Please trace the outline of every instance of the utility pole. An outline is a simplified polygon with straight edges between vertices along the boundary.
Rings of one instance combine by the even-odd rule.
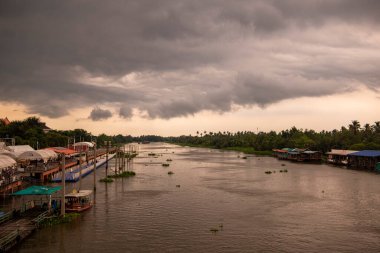
[[[96,143],[94,146],[94,193],[96,190]]]
[[[64,217],[65,215],[65,154],[62,154],[62,159],[61,163],[62,169],[61,177],[62,187],[62,192],[61,209],[61,216]]]

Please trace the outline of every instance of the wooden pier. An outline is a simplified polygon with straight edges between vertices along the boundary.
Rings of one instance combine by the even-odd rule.
[[[48,214],[48,212],[37,208],[37,209],[28,210],[28,211],[22,214],[22,216],[18,217],[11,218],[13,214],[9,213],[7,216],[11,217],[0,224],[1,228],[0,233],[0,253],[7,252],[12,248],[29,236],[37,229],[40,223]]]

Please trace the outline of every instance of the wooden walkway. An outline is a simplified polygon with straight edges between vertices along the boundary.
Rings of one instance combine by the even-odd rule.
[[[0,252],[6,252],[30,235],[38,228],[39,222],[43,220],[44,216],[48,213],[41,210],[30,210],[23,214],[21,217],[12,219],[1,224],[0,225]]]

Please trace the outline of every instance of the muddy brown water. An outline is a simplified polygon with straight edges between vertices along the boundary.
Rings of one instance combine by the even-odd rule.
[[[249,157],[245,160],[238,157],[240,153],[198,148],[182,147],[161,143],[140,145],[140,157],[135,159],[134,170],[137,174],[135,178],[119,179],[109,184],[97,183],[96,205],[72,223],[46,228],[39,230],[13,251],[21,253],[32,252],[222,252],[380,252],[380,175],[324,165],[302,164],[280,161],[270,157]],[[83,188],[92,189],[93,176],[89,175],[81,181]],[[104,177],[105,169],[96,170],[98,178]],[[172,161],[169,167],[161,166],[169,157]],[[151,152],[158,154],[157,158],[147,156]],[[268,170],[277,172],[269,175],[264,172]],[[279,173],[284,169],[288,169],[288,173]],[[174,175],[168,175],[167,171],[173,171]],[[217,232],[209,231],[215,228]]]

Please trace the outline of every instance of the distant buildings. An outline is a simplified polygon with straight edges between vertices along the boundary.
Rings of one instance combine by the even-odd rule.
[[[332,149],[331,151],[326,153],[327,157],[326,162],[336,165],[342,165],[346,166],[350,168],[370,170],[374,170],[380,172],[380,150],[364,150],[360,151],[350,150],[346,150]],[[285,148],[281,149],[273,149],[273,155],[279,159],[294,161],[299,162],[322,162],[322,153],[318,151],[312,151],[307,149],[289,148]]]

